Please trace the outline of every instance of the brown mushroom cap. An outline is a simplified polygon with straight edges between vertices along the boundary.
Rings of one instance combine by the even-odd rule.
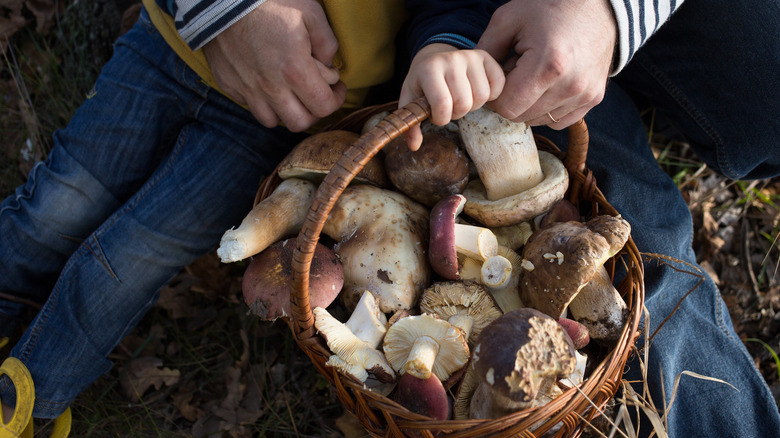
[[[490,387],[493,392],[514,402],[531,402],[540,391],[553,384],[559,378],[567,376],[573,372],[576,364],[575,351],[571,340],[556,320],[534,309],[523,308],[510,311],[495,320],[484,329],[474,349],[471,363],[481,380]]]
[[[432,375],[426,379],[421,379],[414,376],[410,373],[405,373],[398,378],[396,391],[393,394],[393,400],[400,404],[412,412],[427,416],[436,420],[447,420],[450,416],[450,405],[447,393],[442,383],[436,376]]]
[[[422,147],[416,151],[411,151],[402,137],[395,139],[384,147],[385,162],[385,169],[389,179],[396,188],[411,198],[429,207],[444,197],[462,192],[468,182],[469,176],[469,159],[459,145],[460,140],[458,136],[446,130],[438,129],[423,134]]]
[[[242,281],[242,289],[245,301],[251,312],[266,321],[272,321],[278,318],[290,318],[290,297],[293,290],[292,275],[292,255],[297,240],[293,238],[276,242],[254,257],[246,269]],[[343,285],[343,269],[339,258],[327,247],[318,243],[315,248],[311,269],[309,289],[311,307],[327,307],[336,299]]]
[[[590,280],[604,263],[622,249],[630,234],[630,225],[623,218],[604,215],[593,218],[584,224],[576,221],[554,223],[534,233],[524,247],[523,256],[531,268],[523,271],[520,284],[520,298],[525,305],[539,310],[557,319],[563,316],[563,312],[571,301]]]
[[[420,298],[419,307],[423,313],[434,314],[441,319],[449,322],[464,331],[470,343],[478,338],[484,327],[502,314],[500,309],[484,286],[474,281],[445,281],[435,283],[425,290]]]
[[[333,130],[316,133],[305,139],[293,148],[278,165],[277,169],[279,177],[283,179],[294,178],[306,179],[318,185],[324,177],[343,154],[360,136],[356,133],[344,130]],[[385,172],[381,157],[375,156],[366,164],[354,178],[355,182],[369,183],[379,187],[389,187],[390,183]]]

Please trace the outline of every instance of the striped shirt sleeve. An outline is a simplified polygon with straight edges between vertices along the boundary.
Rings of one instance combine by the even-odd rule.
[[[617,74],[630,60],[639,48],[646,42],[683,2],[683,0],[610,0],[617,24],[618,30],[618,44],[615,63],[612,74]]]
[[[258,6],[265,2],[265,0],[156,0],[159,4],[173,16],[176,29],[187,44],[194,50],[200,49],[204,45],[224,30],[242,18]]]

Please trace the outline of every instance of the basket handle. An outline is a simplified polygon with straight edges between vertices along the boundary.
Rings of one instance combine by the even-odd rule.
[[[314,199],[298,235],[296,247],[292,256],[293,288],[291,296],[292,329],[299,341],[314,337],[314,319],[308,296],[309,273],[315,249],[323,227],[337,199],[360,170],[389,142],[429,117],[431,109],[426,99],[420,98],[394,111],[366,133],[361,136],[344,153],[325,177],[315,193]],[[584,121],[580,120],[569,128],[569,146],[564,163],[570,172],[583,170],[588,143],[587,129]]]

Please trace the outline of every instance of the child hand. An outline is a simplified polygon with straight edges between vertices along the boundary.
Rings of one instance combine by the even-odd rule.
[[[437,125],[445,125],[451,121],[461,118],[467,113],[482,106],[487,102],[496,99],[501,93],[505,80],[504,72],[501,67],[487,52],[480,50],[461,50],[446,44],[431,44],[420,50],[414,58],[403,84],[399,99],[399,108],[417,98],[425,96],[431,107],[430,121]],[[422,136],[419,126],[415,126],[404,134],[409,147],[413,151],[419,149],[422,142]]]

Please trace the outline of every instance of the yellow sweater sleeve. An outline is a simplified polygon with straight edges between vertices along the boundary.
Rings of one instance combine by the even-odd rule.
[[[395,36],[406,17],[406,13],[403,7],[403,0],[321,0],[339,45],[338,51],[334,59],[334,66],[339,70],[341,79],[347,86],[347,97],[342,109],[351,110],[361,106],[368,90],[372,86],[380,84],[390,79],[394,70],[395,48]],[[198,74],[207,85],[219,90],[202,50],[193,51],[179,35],[175,28],[173,18],[159,7],[154,0],[142,0],[153,23],[168,44],[183,61]]]

